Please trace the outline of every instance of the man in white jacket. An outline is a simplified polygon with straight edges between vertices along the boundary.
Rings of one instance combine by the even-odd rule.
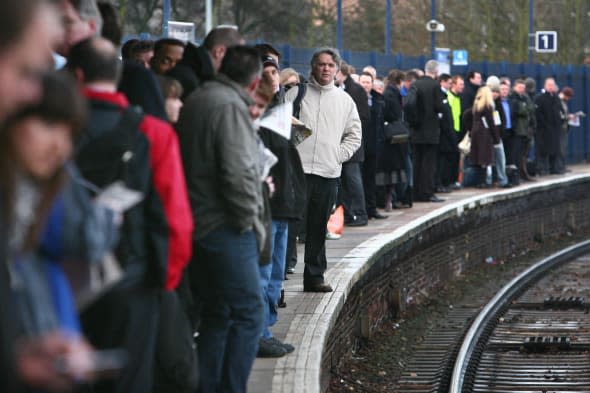
[[[342,163],[348,160],[361,145],[361,123],[354,101],[347,93],[335,86],[334,79],[340,67],[341,59],[337,50],[332,48],[322,48],[315,52],[311,61],[311,76],[300,105],[300,120],[312,129],[312,135],[297,146],[307,181],[307,203],[305,213],[306,220],[305,225],[306,240],[305,249],[304,292],[332,292],[332,287],[324,281],[324,274],[327,268],[325,249],[326,226],[336,197],[338,179],[341,173]],[[299,88],[291,88],[286,95],[286,101],[295,101]]]

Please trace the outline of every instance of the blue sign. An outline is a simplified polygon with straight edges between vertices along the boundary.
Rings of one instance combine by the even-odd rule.
[[[535,34],[535,48],[536,52],[543,53],[553,53],[557,52],[557,31],[537,31]]]
[[[435,60],[439,63],[443,63],[447,64],[449,63],[450,49],[446,48],[435,48]]]
[[[468,64],[468,51],[463,49],[459,50],[454,50],[453,53],[453,65],[458,66],[467,66]]]

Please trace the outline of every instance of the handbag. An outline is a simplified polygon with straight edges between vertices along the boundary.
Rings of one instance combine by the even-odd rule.
[[[403,143],[408,141],[410,132],[408,126],[400,119],[390,123],[385,121],[384,125],[384,131],[385,139],[390,141],[391,144],[396,144]]]
[[[461,154],[466,155],[470,154],[471,143],[471,139],[469,133],[467,133],[458,145],[458,148]]]

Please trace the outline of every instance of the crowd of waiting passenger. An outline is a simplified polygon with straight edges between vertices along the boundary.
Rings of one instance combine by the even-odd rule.
[[[364,226],[372,219],[387,219],[392,209],[412,208],[414,202],[442,202],[437,195],[466,187],[511,187],[540,175],[565,173],[568,122],[576,119],[567,110],[574,91],[568,87],[559,90],[551,77],[537,93],[534,80],[489,76],[483,85],[481,73],[471,71],[466,78],[439,73],[436,61],[427,62],[424,70],[391,70],[384,79],[369,65],[359,74],[332,48],[320,48],[312,55],[310,74],[305,76],[290,68],[281,69],[281,54],[268,43],[247,47],[236,28],[213,28],[200,46],[168,38],[155,41],[128,40],[120,49],[121,31],[114,8],[94,0],[4,0],[0,5],[0,327],[0,384],[6,391],[153,392],[245,392],[255,357],[282,357],[296,348],[275,338],[271,329],[285,304],[283,284],[297,264],[297,241],[304,243],[303,291],[325,293],[334,290],[323,278],[327,269],[326,240],[339,238],[326,230],[328,221],[336,206],[343,205],[346,226]],[[285,128],[268,120],[286,111],[294,115]]]

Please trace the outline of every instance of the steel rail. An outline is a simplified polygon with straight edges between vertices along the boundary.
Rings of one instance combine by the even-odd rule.
[[[465,382],[465,375],[470,363],[474,351],[482,338],[485,329],[489,324],[505,306],[511,303],[516,295],[525,287],[541,276],[548,270],[560,264],[568,261],[590,251],[590,240],[586,240],[564,249],[544,259],[532,266],[516,277],[501,289],[487,305],[482,310],[472,324],[466,335],[458,354],[453,370],[449,392],[452,393],[462,393]]]

